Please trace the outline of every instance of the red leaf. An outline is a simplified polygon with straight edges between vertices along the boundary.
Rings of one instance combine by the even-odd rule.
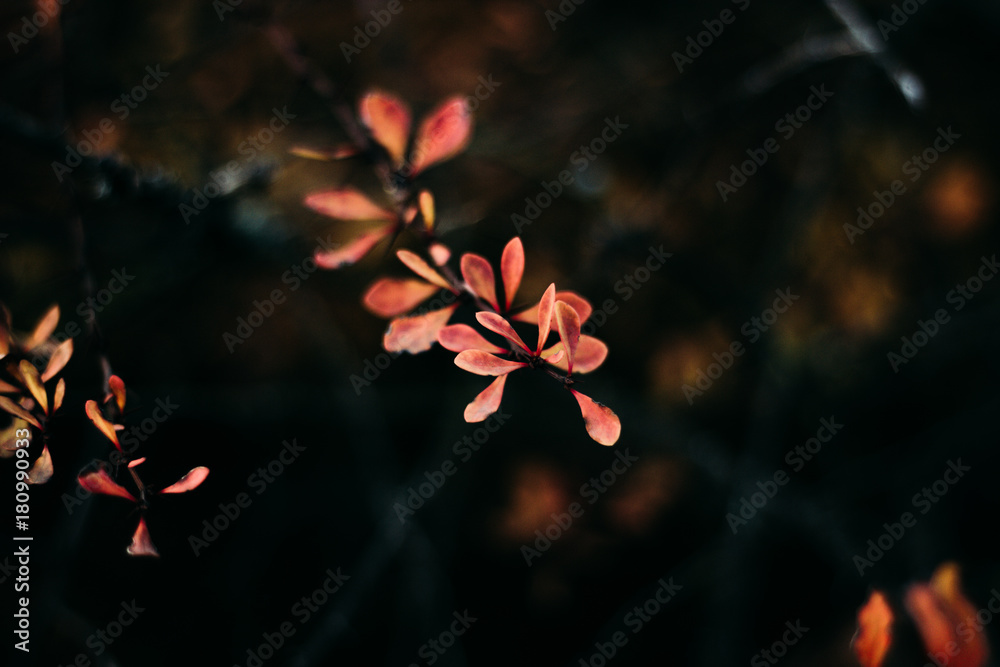
[[[501,359],[489,353],[478,350],[466,350],[458,354],[455,359],[455,363],[459,368],[478,375],[491,376],[503,375],[527,366],[525,362],[518,362]]]
[[[107,421],[100,412],[97,402],[89,399],[85,406],[86,414],[97,427],[116,447],[120,451],[122,451],[114,425]]]
[[[319,213],[335,219],[363,221],[368,220],[396,220],[397,216],[393,212],[379,206],[370,200],[367,196],[356,190],[349,188],[345,188],[311,193],[304,200],[305,205]]]
[[[409,312],[432,295],[438,292],[438,288],[421,280],[415,279],[380,278],[368,288],[363,297],[363,303],[368,310],[378,316],[386,318],[397,317]]]
[[[946,563],[936,570],[929,584],[918,584],[910,586],[905,597],[905,603],[919,630],[928,655],[943,653],[950,656],[948,667],[982,667],[986,664],[988,651],[984,637],[979,633],[968,639],[959,636],[958,627],[976,627],[976,609],[960,591],[958,567],[952,563]],[[956,655],[948,648],[955,645],[962,646]]]
[[[500,265],[506,300],[506,309],[510,309],[522,280],[525,263],[523,245],[519,237],[514,237],[508,242],[503,251]]]
[[[314,256],[314,260],[320,268],[329,269],[337,269],[343,266],[354,264],[367,254],[379,242],[393,233],[395,225],[386,225],[363,233],[341,247],[334,249],[317,251]]]
[[[454,305],[420,315],[392,320],[383,338],[383,348],[389,352],[407,352],[415,354],[429,350],[437,338],[438,332],[445,326],[459,304]]]
[[[507,376],[506,374],[498,377],[470,403],[466,407],[464,413],[464,418],[466,422],[471,423],[482,422],[499,409]]]
[[[617,415],[609,408],[574,390],[570,390],[580,406],[586,429],[591,438],[603,445],[608,446],[615,444],[620,436],[621,426]]]
[[[566,353],[567,373],[572,374],[575,358],[580,337],[580,320],[576,310],[565,302],[561,301],[555,303],[555,314],[560,338]]]
[[[577,311],[581,323],[585,322],[589,317],[592,312],[592,307],[586,299],[572,291],[560,291],[555,293],[555,300],[566,302]],[[533,324],[537,324],[538,320],[538,311],[539,305],[537,304],[511,317],[512,319]],[[556,322],[553,320],[551,327],[554,331],[556,328]]]
[[[519,347],[530,355],[531,351],[512,327],[504,318],[494,313],[481,311],[476,313],[476,317],[480,324],[486,328],[504,337],[511,342]]]
[[[115,483],[104,468],[98,470],[82,474],[78,478],[78,482],[82,488],[92,493],[115,496],[127,499],[133,502],[137,502],[136,498],[123,487]]]
[[[553,282],[545,291],[539,303],[538,310],[538,318],[537,325],[539,329],[537,347],[535,353],[540,354],[549,335],[555,300],[555,285]]]
[[[152,542],[144,518],[140,518],[140,521],[132,538],[132,542],[127,549],[128,554],[134,556],[144,556],[159,557],[159,554]]]
[[[112,375],[108,382],[111,393],[114,397],[119,410],[123,412],[126,402],[126,389],[123,381],[118,375]]]
[[[160,494],[183,493],[197,488],[207,477],[209,473],[209,469],[203,466],[199,466],[190,471],[175,483],[159,491]]]
[[[463,324],[456,324],[444,327],[438,333],[437,340],[445,349],[455,352],[461,352],[472,349],[498,354],[505,353],[504,349],[490,342],[469,325]]]
[[[397,250],[397,256],[403,264],[404,264],[419,276],[423,278],[430,283],[439,287],[453,291],[451,284],[428,264],[425,260],[414,253],[405,249]]]
[[[495,288],[495,276],[491,265],[486,259],[473,253],[464,253],[461,259],[460,266],[463,278],[473,294],[487,301],[495,310],[499,310]]]
[[[862,667],[881,667],[892,641],[892,628],[894,616],[883,594],[874,590],[864,606],[859,610],[857,618],[858,628],[852,640],[852,647],[856,656]]]
[[[48,361],[46,368],[41,376],[42,382],[46,382],[57,374],[66,364],[72,356],[73,352],[73,339],[69,338],[58,346]]]
[[[127,466],[130,469],[134,468],[140,465],[146,461],[146,457],[140,457],[129,462]]]
[[[22,348],[27,352],[47,341],[56,328],[60,317],[60,311],[58,305],[53,305],[39,321],[31,335]]]
[[[53,476],[53,465],[49,449],[45,446],[42,453],[32,466],[28,474],[28,484],[44,484]]]
[[[580,374],[591,372],[601,366],[607,357],[608,351],[607,345],[601,341],[591,336],[581,334],[574,361],[573,373]],[[554,358],[556,353],[564,350],[561,340],[544,352],[542,356],[547,362],[564,371],[568,371],[568,361],[565,356],[559,359]]]
[[[409,137],[411,122],[411,115],[408,106],[393,95],[379,91],[373,91],[364,96],[359,103],[359,114],[361,122],[369,129],[374,139],[386,149],[397,167],[403,162]]]
[[[447,100],[429,114],[421,124],[416,137],[411,160],[411,177],[433,165],[451,158],[466,148],[471,137],[472,121],[471,111],[464,97],[455,97]]]

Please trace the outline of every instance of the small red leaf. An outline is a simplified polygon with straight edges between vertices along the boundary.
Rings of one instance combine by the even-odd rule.
[[[123,412],[126,402],[126,389],[123,381],[118,375],[112,375],[109,379],[108,384],[112,395],[115,399],[117,405],[120,412]]]
[[[432,193],[426,190],[420,192],[418,200],[419,208],[425,224],[426,231],[432,231],[435,225],[436,215],[434,199]]]
[[[452,253],[448,247],[440,243],[432,243],[429,248],[429,253],[436,266],[440,267],[447,263]]]
[[[386,225],[363,233],[339,248],[328,250],[318,250],[314,255],[314,260],[320,268],[329,269],[336,269],[356,263],[381,241],[391,235],[394,230],[395,225]]]
[[[601,341],[591,336],[581,335],[574,360],[573,373],[580,374],[591,372],[601,366],[607,357],[608,351],[607,345]],[[542,356],[547,362],[564,371],[568,371],[568,361],[565,355],[559,359],[555,358],[555,353],[564,351],[563,345],[561,341],[544,351]]]
[[[476,317],[480,324],[486,328],[504,337],[511,342],[519,347],[530,355],[531,351],[520,337],[507,321],[502,317],[494,313],[481,311],[476,313]]]
[[[471,291],[477,296],[488,302],[495,310],[499,310],[495,288],[495,276],[491,265],[486,259],[473,253],[464,253],[461,259],[460,266],[463,278]]]
[[[97,427],[116,447],[120,451],[122,451],[114,425],[103,417],[96,401],[88,400],[85,406],[86,414]]]
[[[617,415],[608,407],[593,400],[578,391],[570,390],[579,405],[585,422],[586,429],[591,438],[603,445],[608,446],[615,444],[620,436],[621,426]]]
[[[428,264],[425,260],[414,253],[405,249],[397,250],[397,256],[403,264],[404,264],[419,276],[423,278],[430,283],[439,287],[453,291],[451,284]]]
[[[361,122],[369,129],[374,139],[385,148],[397,166],[403,162],[409,137],[411,122],[411,114],[406,104],[393,95],[379,91],[373,91],[364,96],[359,103],[359,114]]]
[[[54,305],[47,311],[39,321],[31,335],[22,348],[27,352],[47,341],[57,327],[60,316],[60,311],[58,305]]]
[[[140,458],[130,461],[127,466],[130,469],[134,468],[140,465],[146,461],[146,457],[140,457]]]
[[[489,353],[479,350],[466,350],[458,354],[455,359],[455,363],[459,368],[478,375],[491,376],[503,375],[527,366],[525,362],[518,362],[501,359]]]
[[[504,287],[506,302],[506,309],[510,309],[522,280],[525,263],[523,245],[519,237],[513,237],[505,247],[501,259],[501,276]]]
[[[472,349],[498,354],[505,353],[504,349],[490,342],[469,325],[463,324],[456,324],[444,327],[438,333],[437,340],[445,349],[455,352],[461,352]]]
[[[577,311],[581,323],[585,322],[589,317],[592,312],[592,307],[586,299],[572,291],[558,291],[555,295],[555,300],[566,302]],[[511,317],[512,319],[533,324],[537,324],[538,320],[538,313],[539,305],[537,304]],[[551,326],[552,330],[556,330],[556,321],[553,319]]]
[[[73,339],[69,338],[58,346],[50,358],[44,371],[41,376],[42,382],[46,382],[57,374],[66,364],[72,356],[73,352]]]
[[[78,482],[82,488],[92,493],[115,496],[120,497],[135,502],[137,502],[135,497],[123,487],[114,482],[106,470],[102,468],[98,470],[82,474],[78,478]]]
[[[555,300],[555,285],[553,282],[545,291],[539,303],[538,310],[538,318],[537,325],[539,329],[537,347],[535,353],[540,354],[549,335]]]
[[[350,188],[345,188],[311,193],[303,200],[306,206],[319,213],[335,219],[356,221],[377,220],[383,220],[387,221],[396,220],[396,215],[392,212],[377,205],[361,192]]]
[[[44,484],[53,476],[53,465],[49,449],[45,446],[42,453],[32,466],[28,474],[28,484]]]
[[[389,352],[407,352],[415,354],[429,350],[437,338],[438,332],[445,326],[459,304],[455,304],[445,308],[429,312],[425,314],[401,318],[392,320],[383,338],[383,348]]]
[[[499,409],[507,376],[506,374],[498,377],[470,403],[465,407],[464,418],[466,422],[471,423],[482,422]]]
[[[203,466],[199,466],[190,471],[175,483],[159,491],[160,494],[183,493],[197,488],[207,477],[209,473],[209,469]]]
[[[127,549],[127,553],[132,556],[144,556],[159,557],[159,554],[151,540],[147,526],[144,518],[140,518],[140,521],[132,538],[132,542]]]
[[[571,374],[573,370],[575,358],[580,337],[580,320],[576,310],[565,302],[561,301],[555,303],[555,313],[560,339],[566,352],[567,372]]]
[[[409,312],[432,295],[438,292],[438,288],[421,280],[415,279],[380,278],[368,288],[363,297],[363,304],[369,311],[378,316],[386,318],[398,317]]]
[[[417,133],[411,159],[411,177],[433,165],[451,158],[466,148],[471,137],[472,121],[471,111],[464,97],[455,97],[447,100],[429,114],[421,124]]]
[[[891,609],[882,593],[878,591],[873,591],[867,602],[858,612],[857,620],[858,626],[851,643],[855,654],[862,667],[881,667],[892,642],[892,628],[894,617]]]

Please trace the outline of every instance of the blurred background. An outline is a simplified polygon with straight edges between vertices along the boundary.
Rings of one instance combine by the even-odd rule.
[[[949,560],[962,566],[964,592],[978,610],[1000,585],[996,545],[999,280],[995,282],[998,147],[996,74],[1000,7],[986,0],[763,3],[753,0],[637,5],[547,0],[336,2],[10,0],[0,9],[5,43],[0,50],[0,298],[23,333],[54,303],[62,309],[57,335],[75,337],[65,405],[52,425],[53,480],[32,490],[32,654],[3,647],[5,659],[43,665],[764,665],[856,665],[849,648],[858,610],[874,587],[887,592],[900,620],[889,666],[928,663],[900,601],[903,590]],[[363,309],[359,296],[378,275],[404,273],[385,248],[341,272],[303,270],[320,241],[340,243],[357,234],[358,226],[326,219],[301,204],[306,193],[346,184],[389,201],[365,159],[320,163],[289,154],[293,146],[331,147],[348,139],[336,114],[372,87],[398,93],[419,118],[448,95],[471,95],[476,130],[468,151],[419,177],[436,196],[444,242],[498,262],[504,243],[520,233],[528,255],[522,298],[534,300],[550,282],[583,294],[599,309],[591,323],[611,355],[580,388],[615,409],[624,427],[618,444],[606,449],[587,437],[575,402],[537,374],[511,377],[494,433],[462,421],[462,410],[486,382],[456,368],[443,349],[389,359],[379,347],[386,323]],[[161,488],[198,464],[212,469],[207,482],[190,494],[156,499],[147,518],[159,560],[125,555],[138,515],[118,498],[76,498],[76,473],[111,449],[84,414],[84,402],[101,398],[105,360],[130,389],[125,424],[143,424],[161,400],[177,406],[140,445],[146,480]],[[239,345],[224,339],[277,289],[287,298]],[[566,169],[573,180],[551,203],[539,194]],[[905,511],[916,523],[870,552]],[[132,601],[143,610],[119,633],[111,625]],[[566,529],[556,522],[575,502],[583,511]],[[614,141],[595,143],[609,122],[620,124]],[[333,573],[342,575],[336,593],[318,595]],[[5,519],[0,558],[14,551]],[[3,570],[4,598],[14,598],[11,570]],[[114,272],[133,277],[112,296]],[[4,460],[4,488],[13,488],[13,465]],[[654,250],[673,254],[652,272]],[[999,624],[982,630],[996,647]],[[944,474],[960,458],[964,476]]]

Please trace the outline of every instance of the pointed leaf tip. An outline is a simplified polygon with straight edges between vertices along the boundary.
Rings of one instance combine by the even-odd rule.
[[[491,376],[505,375],[528,365],[523,362],[518,362],[502,359],[482,350],[467,350],[458,354],[454,361],[455,365],[464,370],[478,375]]]
[[[397,167],[403,162],[409,137],[411,122],[411,114],[407,105],[394,95],[380,91],[372,91],[365,95],[359,103],[359,114],[361,122],[369,129],[373,138],[384,147]]]
[[[464,253],[460,261],[460,267],[464,280],[473,294],[489,303],[495,310],[499,310],[499,305],[496,296],[494,271],[489,262],[481,256],[471,253]]]
[[[133,502],[137,502],[136,498],[128,491],[123,487],[116,483],[105,469],[101,469],[81,474],[77,479],[80,486],[86,490],[92,493],[115,496],[129,500]]]
[[[132,542],[127,549],[127,553],[132,556],[141,556],[160,557],[152,541],[144,518],[140,518],[140,521],[132,538]]]
[[[501,275],[504,286],[506,309],[510,309],[522,281],[525,263],[523,245],[520,237],[515,237],[508,242],[503,251],[501,259]]]
[[[602,445],[609,446],[614,445],[620,437],[621,425],[618,417],[611,409],[604,405],[575,390],[570,390],[581,409],[587,431],[591,438]]]
[[[506,380],[509,375],[505,374],[498,377],[470,403],[466,407],[464,411],[464,418],[467,423],[475,423],[483,421],[499,410]]]
[[[207,477],[209,473],[209,469],[203,466],[199,466],[190,471],[174,484],[163,489],[158,493],[163,494],[183,493],[197,488]]]
[[[472,117],[470,108],[464,97],[455,97],[449,99],[432,111],[421,124],[415,140],[411,162],[411,175],[414,176],[437,163],[450,159],[465,149],[471,137]]]

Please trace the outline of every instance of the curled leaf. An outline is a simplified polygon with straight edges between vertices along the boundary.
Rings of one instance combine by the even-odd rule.
[[[199,466],[190,471],[174,484],[163,489],[158,493],[162,494],[183,493],[197,488],[207,477],[209,473],[209,469],[203,466]]]
[[[881,667],[892,642],[892,628],[894,617],[891,609],[882,593],[878,591],[873,591],[865,605],[858,612],[857,620],[858,626],[851,644],[855,654],[862,667]]]
[[[466,350],[458,354],[454,361],[455,365],[464,370],[478,375],[491,376],[497,376],[506,374],[527,366],[525,362],[518,362],[502,359],[482,350]]]
[[[421,280],[415,279],[380,278],[368,288],[363,297],[362,302],[369,311],[378,316],[386,318],[393,318],[409,312],[432,295],[440,291],[437,287]]]
[[[499,409],[507,376],[506,373],[498,377],[470,403],[466,407],[464,411],[464,418],[467,423],[475,423],[483,421]]]
[[[445,326],[459,304],[455,304],[445,308],[419,315],[392,320],[383,338],[383,348],[389,352],[407,352],[415,354],[429,350],[437,338],[438,332]]]
[[[499,310],[495,288],[495,276],[491,265],[486,259],[473,253],[466,253],[461,257],[460,266],[464,281],[475,295],[487,301],[495,310]]]
[[[132,542],[127,549],[127,553],[132,556],[142,556],[159,557],[159,554],[151,540],[151,538],[144,518],[140,518],[140,521],[132,538]]]
[[[122,451],[118,438],[115,425],[105,419],[101,413],[96,401],[88,400],[85,406],[86,414],[97,427],[115,446],[120,451]]]
[[[437,340],[445,349],[455,352],[461,352],[472,349],[498,354],[505,353],[504,349],[490,342],[469,325],[463,324],[456,324],[444,327],[438,333]]]
[[[452,97],[432,111],[419,127],[413,149],[411,163],[411,176],[414,176],[433,165],[451,158],[466,148],[471,137],[472,121],[471,111],[464,97]]]
[[[571,389],[572,394],[579,404],[585,423],[586,430],[592,439],[603,445],[608,446],[615,444],[620,436],[621,426],[617,415],[608,407],[593,400],[581,393]]]
[[[111,477],[105,469],[101,469],[82,474],[78,476],[78,482],[82,488],[92,493],[121,497],[130,501],[137,502],[135,497],[123,487],[117,484]]]
[[[112,375],[109,379],[108,384],[112,395],[115,399],[119,412],[123,412],[126,404],[126,389],[123,381],[118,375]]]
[[[359,104],[359,114],[361,122],[367,127],[376,141],[385,148],[397,166],[403,163],[410,132],[411,116],[407,105],[393,95],[379,91],[374,91],[364,95]]]
[[[480,311],[476,315],[477,321],[486,328],[504,337],[511,342],[519,347],[530,355],[531,351],[509,323],[502,317],[494,313]]]
[[[329,269],[336,269],[356,263],[381,241],[391,235],[394,231],[394,225],[385,225],[375,229],[367,231],[338,248],[327,250],[318,250],[314,255],[314,260],[320,268]]]

